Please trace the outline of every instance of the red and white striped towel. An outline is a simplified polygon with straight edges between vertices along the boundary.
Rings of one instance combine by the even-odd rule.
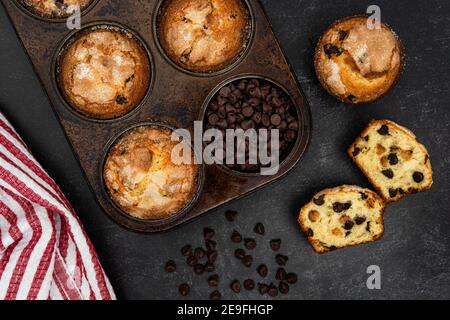
[[[115,299],[114,292],[100,264],[94,248],[84,231],[76,214],[56,184],[47,174],[34,158],[29,150],[0,111],[0,300],[9,299],[68,299],[72,300],[99,299]]]

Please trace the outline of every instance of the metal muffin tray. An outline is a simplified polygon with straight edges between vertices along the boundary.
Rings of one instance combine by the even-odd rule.
[[[163,0],[136,1],[95,0],[81,15],[82,28],[90,28],[97,25],[108,25],[124,29],[140,41],[147,52],[151,62],[152,75],[148,93],[137,108],[123,117],[112,120],[96,120],[80,115],[67,105],[58,88],[56,73],[57,60],[67,40],[78,30],[72,31],[67,28],[65,20],[42,18],[30,13],[16,0],[1,0],[47,94],[55,112],[78,159],[88,181],[102,208],[116,222],[132,230],[143,232],[157,232],[167,230],[197,217],[217,207],[246,195],[286,175],[300,160],[309,144],[311,132],[311,120],[309,106],[290,66],[274,34],[269,20],[259,0],[246,0],[251,15],[252,35],[242,55],[229,66],[218,72],[198,74],[181,69],[168,59],[161,47],[155,30],[158,10]],[[248,76],[270,80],[279,85],[290,96],[296,107],[299,118],[299,128],[297,140],[290,154],[281,164],[279,172],[272,176],[266,176],[241,173],[225,169],[219,165],[203,166],[201,172],[198,191],[195,198],[185,210],[171,219],[156,221],[135,219],[118,209],[105,191],[102,175],[104,159],[108,148],[120,134],[140,124],[159,124],[175,128],[185,128],[193,132],[193,121],[202,121],[208,101],[220,86],[234,79]]]

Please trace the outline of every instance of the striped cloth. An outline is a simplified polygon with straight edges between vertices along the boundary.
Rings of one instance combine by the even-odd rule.
[[[83,229],[76,214],[58,187],[33,157],[30,151],[0,111],[0,300],[25,299],[79,300],[96,299],[106,300],[115,299],[113,290],[100,264],[94,248]]]

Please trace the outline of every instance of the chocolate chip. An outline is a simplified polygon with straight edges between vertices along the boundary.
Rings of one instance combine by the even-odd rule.
[[[240,293],[241,291],[241,284],[238,280],[234,280],[230,285],[231,290],[236,293]]]
[[[284,294],[288,294],[289,290],[290,289],[288,284],[287,283],[282,281],[282,282],[279,283],[278,289],[280,293],[286,295]]]
[[[357,96],[352,95],[348,95],[347,98],[349,101],[353,103],[354,101],[355,103],[356,97]]]
[[[209,286],[213,287],[217,287],[219,283],[220,278],[219,277],[216,273],[215,275],[210,276],[207,280],[207,281],[209,285]]]
[[[179,286],[179,292],[181,296],[187,296],[189,294],[190,290],[190,286],[188,284],[184,283]]]
[[[311,228],[307,228],[309,229],[306,231],[306,236],[309,237],[313,237],[314,235],[314,233],[312,229]]]
[[[207,252],[207,256],[208,262],[213,263],[217,260],[218,254],[219,253],[215,250],[212,250]]]
[[[194,250],[194,254],[195,258],[200,259],[204,257],[205,255],[205,251],[201,248],[197,248]]]
[[[354,222],[350,220],[347,220],[344,225],[344,229],[347,230],[351,230],[353,228],[354,224]]]
[[[424,180],[424,176],[423,173],[417,171],[413,173],[413,180],[417,183],[419,183],[423,181]]]
[[[205,244],[207,251],[212,251],[216,249],[216,247],[217,243],[213,240],[207,240],[206,239]]]
[[[186,261],[187,264],[192,267],[197,264],[197,259],[193,256],[192,255],[188,257]]]
[[[213,291],[210,295],[210,300],[221,300],[222,296],[220,292],[216,290],[217,291]]]
[[[340,30],[338,34],[339,34],[339,40],[341,41],[345,40],[345,39],[347,36],[348,32],[344,31],[345,30]]]
[[[128,102],[127,98],[122,95],[118,95],[116,98],[116,103],[120,104],[121,105],[126,104]]]
[[[316,204],[318,206],[322,206],[325,202],[324,197],[326,196],[324,195],[320,195],[320,196],[314,199],[313,200],[314,204]]]
[[[265,295],[269,290],[269,286],[266,284],[262,283],[258,283],[258,290],[261,295]]]
[[[265,228],[263,224],[261,223],[257,223],[254,228],[254,232],[260,235],[264,235],[265,233]]]
[[[204,273],[205,271],[205,267],[201,264],[196,264],[195,266],[194,264],[193,270],[195,274],[200,275]]]
[[[396,197],[398,193],[398,189],[390,188],[389,191],[389,195],[391,198],[395,198]]]
[[[366,217],[362,217],[359,216],[355,217],[355,219],[354,219],[356,224],[359,225],[363,224],[366,220]]]
[[[367,222],[366,227],[366,231],[370,232],[370,222]]]
[[[244,246],[249,250],[253,250],[256,246],[257,245],[255,240],[253,239],[246,238],[245,240],[244,238]]]
[[[240,249],[236,249],[234,254],[237,259],[242,260],[246,255],[245,251],[244,250],[239,248]]]
[[[268,293],[270,297],[276,297],[278,295],[278,291],[277,287],[273,284],[271,284],[269,288]]]
[[[361,198],[363,200],[364,200],[368,199],[368,195],[366,193],[362,192],[360,192]]]
[[[284,268],[278,268],[276,274],[276,279],[282,281],[282,280],[286,280],[287,278],[287,273]]]
[[[359,147],[355,147],[352,153],[353,157],[355,157],[359,155],[361,151],[361,150]]]
[[[246,107],[242,109],[242,113],[244,116],[249,118],[253,116],[254,112],[254,110],[252,106],[246,106]]]
[[[392,179],[394,177],[394,173],[392,169],[385,169],[387,170],[383,170],[382,173],[385,176],[390,179]]]
[[[213,126],[217,124],[218,123],[220,119],[219,115],[218,115],[214,113],[208,116],[208,123]]]
[[[230,222],[233,222],[236,218],[238,214],[237,211],[229,210],[228,209],[225,213],[225,215],[226,219]]]
[[[286,279],[289,284],[293,284],[297,283],[298,279],[298,278],[297,274],[293,273],[288,273]]]
[[[296,137],[297,137],[297,133],[293,130],[286,130],[284,133],[284,137],[287,142],[291,142],[295,141]]]
[[[165,271],[168,273],[172,273],[176,271],[176,265],[174,261],[172,260],[171,260],[167,262],[165,266]]]
[[[370,137],[368,136],[370,135],[366,135],[364,138],[365,141],[368,142]]]
[[[268,267],[266,265],[262,264],[263,265],[260,265],[257,269],[258,274],[262,277],[265,278],[268,274]]]
[[[209,228],[204,228],[203,232],[204,236],[205,239],[212,240],[212,237],[213,239],[215,235],[215,231],[213,229]]]
[[[280,125],[282,119],[281,119],[280,115],[276,114],[272,115],[270,120],[272,124],[276,126]]]
[[[237,243],[243,242],[242,241],[242,237],[240,233],[238,231],[234,230],[232,233],[231,238],[232,242]]]
[[[279,251],[281,246],[281,239],[274,239],[270,241],[270,246],[273,251]]]
[[[377,132],[381,135],[388,135],[389,133],[389,127],[386,125],[382,125],[378,131]]]
[[[397,165],[399,161],[397,156],[398,155],[394,153],[390,153],[388,156],[388,160],[390,165]]]
[[[327,44],[325,45],[324,46],[324,51],[328,58],[330,59],[332,55],[339,56],[342,54],[343,50],[340,48],[332,44]]]
[[[279,266],[285,266],[289,258],[286,256],[279,254],[277,254],[275,258],[276,262]]]
[[[335,202],[334,204],[333,202],[333,208],[334,212],[339,213],[346,211],[351,208],[352,203],[351,202],[343,203],[339,202]]]
[[[249,255],[246,255],[242,260],[243,265],[248,268],[251,267],[251,266],[253,262],[253,257]]]
[[[191,255],[192,253],[192,246],[190,245],[186,245],[181,249],[181,253],[182,255],[187,257]]]
[[[248,279],[244,281],[244,288],[249,291],[253,290],[255,288],[255,284],[254,280],[250,279]]]

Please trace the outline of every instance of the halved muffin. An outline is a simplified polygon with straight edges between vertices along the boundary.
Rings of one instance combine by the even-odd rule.
[[[62,18],[67,17],[74,13],[73,8],[76,6],[82,11],[88,7],[94,0],[19,0],[20,3],[31,12],[45,18]]]
[[[97,26],[81,32],[75,35],[60,57],[58,67],[58,80],[61,91],[67,102],[77,111],[89,117],[97,119],[113,119],[124,115],[136,107],[143,99],[148,89],[151,77],[150,73],[151,69],[148,55],[138,40],[125,30],[110,26]]]
[[[327,91],[342,101],[353,104],[359,104],[371,102],[385,95],[395,84],[401,75],[404,64],[404,56],[402,44],[395,33],[383,22],[379,28],[368,29],[368,16],[355,16],[345,18],[334,23],[321,37],[316,48],[315,59],[315,67],[318,78]]]
[[[103,171],[103,178],[110,197],[119,208],[126,213],[136,218],[150,220],[157,220],[169,218],[180,212],[191,203],[197,193],[199,181],[199,169],[193,160],[185,164],[178,164],[172,157],[172,150],[180,143],[171,139],[173,131],[165,127],[152,125],[134,128],[127,132],[113,145],[108,154]]]
[[[250,37],[251,27],[251,21],[249,11],[245,1],[241,0],[165,0],[160,9],[157,25],[158,35],[161,45],[170,59],[179,66],[193,72],[214,72],[226,67],[240,57],[244,50]]]

